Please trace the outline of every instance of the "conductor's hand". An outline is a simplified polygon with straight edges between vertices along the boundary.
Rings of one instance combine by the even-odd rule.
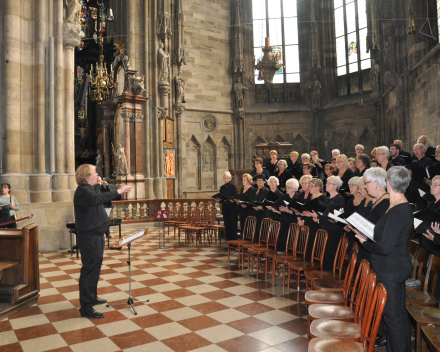
[[[131,185],[123,185],[116,191],[120,194],[127,193],[131,191],[132,187]]]

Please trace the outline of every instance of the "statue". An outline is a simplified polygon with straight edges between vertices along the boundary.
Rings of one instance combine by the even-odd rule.
[[[379,5],[378,0],[370,0],[370,19],[368,28],[366,48],[367,54],[371,50],[380,50],[379,29],[380,25],[378,15],[379,17]]]
[[[159,76],[159,82],[163,81],[168,82],[169,76],[170,64],[170,60],[169,56],[164,50],[164,45],[165,44],[161,43],[159,44],[158,55]]]
[[[138,95],[145,91],[144,80],[144,75],[140,75],[137,71],[134,76],[129,77],[129,79],[130,89],[134,95]]]
[[[90,8],[89,7],[87,18],[85,22],[84,32],[86,36],[86,38],[93,38],[95,33],[95,21],[92,16]]]
[[[238,77],[234,86],[235,97],[236,109],[241,109],[243,108],[244,92],[249,88],[244,87],[241,82],[241,78],[239,77]]]
[[[174,153],[172,152],[167,152],[165,158],[165,177],[172,177],[175,175],[174,160]]]
[[[81,9],[81,5],[82,1],[80,0],[66,0],[66,5],[67,5],[65,22],[69,23],[80,24],[80,17],[79,17]]]
[[[118,144],[118,146],[115,154],[116,154],[117,174],[120,175],[124,176],[128,174],[128,170],[127,161],[124,148],[123,148],[121,144]]]
[[[379,87],[379,76],[380,70],[379,65],[375,62],[374,58],[372,61],[371,59],[371,65],[369,77],[370,77],[370,83],[372,91],[372,94],[378,95],[380,90]]]
[[[181,76],[180,73],[179,74],[175,76],[175,80],[176,98],[176,103],[182,103],[184,95],[185,81]]]
[[[321,106],[321,85],[319,81],[317,80],[317,76],[315,75],[313,75],[312,82],[309,87],[311,90],[311,98],[312,106]]]
[[[386,44],[386,53],[387,71],[391,72],[395,72],[396,70],[396,55],[394,37],[390,35],[387,39]]]
[[[205,148],[204,157],[204,162],[203,171],[212,171],[211,164],[211,155],[207,148],[206,150]]]
[[[96,170],[98,174],[102,176],[102,171],[104,167],[103,158],[103,156],[100,149],[97,150],[96,165]]]

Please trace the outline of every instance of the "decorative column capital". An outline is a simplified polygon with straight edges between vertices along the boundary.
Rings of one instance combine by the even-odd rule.
[[[159,95],[161,96],[168,95],[170,92],[170,83],[165,81],[160,81],[159,84]]]
[[[63,42],[65,47],[73,47],[71,48],[77,47],[80,43],[81,38],[83,34],[82,34],[80,25],[75,23],[64,23],[63,30]]]
[[[168,108],[164,107],[157,107],[156,110],[156,115],[159,121],[165,119],[168,113]]]
[[[176,116],[180,116],[184,111],[185,109],[185,105],[183,103],[179,102],[174,104],[175,114]]]

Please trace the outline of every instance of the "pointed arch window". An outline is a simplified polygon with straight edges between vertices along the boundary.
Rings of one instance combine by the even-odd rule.
[[[369,79],[368,70],[371,66],[370,55],[367,51],[366,39],[367,37],[367,25],[366,0],[334,0],[335,27],[338,83],[338,96],[357,93],[361,90],[364,91],[371,90]]]

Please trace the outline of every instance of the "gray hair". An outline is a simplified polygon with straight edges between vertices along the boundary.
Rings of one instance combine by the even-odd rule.
[[[352,177],[348,182],[348,184],[349,186],[354,185],[358,187],[358,179],[361,177],[354,176],[356,177]]]
[[[307,158],[310,162],[311,157],[310,154],[306,153],[304,153],[301,155],[301,159],[303,158]]]
[[[421,143],[417,143],[415,144],[414,144],[413,148],[417,148],[415,147],[421,148],[425,150],[425,146]]]
[[[308,182],[314,177],[310,175],[303,175],[300,179],[299,183],[303,183],[303,180],[307,180]]]
[[[380,146],[376,148],[376,156],[378,153],[383,154],[387,154],[387,159],[390,155],[389,148],[386,146]]]
[[[277,186],[279,186],[279,179],[278,178],[274,176],[270,176],[268,180],[268,182],[269,184],[271,180],[274,179],[275,179]]]
[[[299,183],[297,179],[293,178],[290,179],[286,181],[286,186],[292,186],[295,190],[296,191],[297,191],[299,187]]]
[[[404,194],[409,185],[411,178],[411,174],[408,169],[402,166],[394,166],[387,171],[387,177],[389,184],[393,191],[397,193]]]
[[[432,181],[436,180],[440,179],[440,175],[436,175],[435,177],[432,177],[434,178],[430,181],[434,182]]]
[[[338,191],[343,184],[343,182],[339,176],[331,176],[327,178],[327,183],[332,183],[336,184],[337,188]]]
[[[281,164],[285,164],[284,165],[287,169],[287,162],[284,160],[282,159],[278,161],[278,166],[281,162]]]
[[[363,177],[358,177],[357,182],[357,184],[358,188],[362,186],[365,186],[365,182]]]
[[[359,148],[358,147],[362,149],[363,151],[365,149],[363,145],[359,144],[358,143],[355,147],[355,150]]]
[[[339,156],[341,154],[339,149],[335,149],[333,150],[332,151],[332,155],[333,153],[333,152],[337,152]]]
[[[364,183],[366,178],[367,179],[372,182],[377,181],[380,187],[384,189],[386,189],[387,186],[386,181],[387,174],[385,170],[383,168],[379,167],[374,167],[365,171],[364,176]]]

